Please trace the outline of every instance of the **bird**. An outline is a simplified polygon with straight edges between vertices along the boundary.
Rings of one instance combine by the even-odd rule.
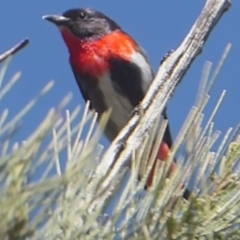
[[[112,111],[104,132],[109,141],[112,142],[131,117],[133,111],[143,99],[149,88],[154,78],[155,74],[146,54],[142,47],[138,44],[136,40],[123,30],[118,23],[101,12],[91,8],[76,8],[70,9],[59,15],[46,15],[42,17],[57,26],[61,34],[69,53],[69,62],[78,86],[84,100],[90,102],[90,109],[95,110],[98,114],[100,118],[103,113],[110,108]],[[168,158],[173,142],[169,124],[167,124],[156,159],[151,170],[146,183],[146,188],[151,187],[157,159],[164,161]],[[161,113],[164,119],[168,119],[167,112],[167,106]],[[176,163],[172,162],[170,169],[171,173],[176,167]]]

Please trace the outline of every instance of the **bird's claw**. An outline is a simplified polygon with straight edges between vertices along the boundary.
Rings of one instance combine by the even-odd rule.
[[[132,110],[131,115],[133,116],[138,115],[142,115],[143,113],[143,109],[140,103],[139,105],[138,105]]]
[[[163,57],[160,62],[160,64],[164,64],[163,63],[167,58],[169,58],[169,56],[174,52],[173,48],[172,50],[168,51]]]
[[[134,116],[139,114],[139,106],[138,105],[132,110],[131,115],[132,116]]]

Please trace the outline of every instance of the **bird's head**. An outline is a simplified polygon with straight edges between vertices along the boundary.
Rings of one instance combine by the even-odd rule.
[[[86,40],[95,40],[100,38],[112,32],[120,29],[120,26],[115,22],[102,13],[92,9],[88,8],[86,9],[71,9],[66,11],[61,15],[47,15],[43,16],[43,18],[55,24],[60,30],[63,34],[67,32],[71,34],[75,37],[83,41]]]

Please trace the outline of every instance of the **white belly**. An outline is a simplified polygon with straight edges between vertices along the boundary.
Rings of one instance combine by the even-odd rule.
[[[130,117],[133,109],[133,107],[130,102],[126,97],[124,97],[113,88],[112,82],[108,74],[105,74],[99,81],[99,88],[100,88],[105,100],[105,104],[112,110],[111,115],[111,119],[118,127],[120,129],[125,126]]]

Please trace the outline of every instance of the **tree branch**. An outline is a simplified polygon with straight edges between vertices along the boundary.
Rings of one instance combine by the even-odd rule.
[[[131,154],[133,150],[138,148],[149,130],[153,125],[156,118],[160,115],[169,99],[196,57],[201,53],[202,48],[208,37],[219,20],[231,5],[230,0],[207,0],[207,1],[199,17],[182,43],[160,67],[156,76],[150,88],[140,106],[143,110],[144,114],[140,118],[139,114],[135,114],[119,134],[106,152],[102,159],[103,160],[96,171],[104,175],[114,162],[114,167],[109,175],[103,183],[103,187],[106,187],[114,176],[119,170],[122,165],[128,164],[131,158]]]
[[[4,53],[0,55],[0,63],[2,62],[12,55],[13,55],[22,49],[29,43],[29,39],[25,39],[23,40],[10,49]]]

